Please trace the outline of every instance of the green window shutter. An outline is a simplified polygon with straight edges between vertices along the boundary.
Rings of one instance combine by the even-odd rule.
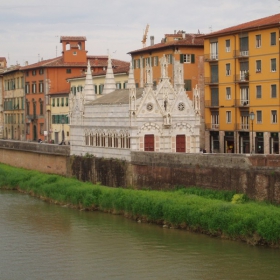
[[[153,68],[154,64],[154,57],[149,58],[151,59],[151,65]]]
[[[191,63],[195,63],[195,55],[193,54],[191,54]]]
[[[56,116],[52,115],[52,122],[54,125],[55,121],[55,117]]]
[[[136,60],[133,60],[133,68],[136,69]]]
[[[185,90],[187,91],[191,91],[192,90],[191,81],[192,80],[186,80],[184,81],[185,85]]]
[[[180,63],[184,63],[184,54],[180,54]]]
[[[98,85],[94,85],[95,90],[95,94],[97,94],[97,89],[98,91],[97,86]]]

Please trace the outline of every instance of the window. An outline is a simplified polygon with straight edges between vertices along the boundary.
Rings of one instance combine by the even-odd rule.
[[[140,68],[140,59],[135,59],[134,62],[134,70],[136,68]]]
[[[231,123],[231,111],[226,111],[226,123]]]
[[[230,40],[229,39],[225,41],[226,48],[226,52],[230,52]]]
[[[210,44],[210,59],[212,59],[217,60],[218,58],[218,42],[213,42],[211,43]]]
[[[193,54],[181,54],[180,57],[180,63],[195,63],[195,55]]]
[[[104,87],[104,85],[102,84],[100,85],[99,86],[99,94],[102,94]]]
[[[40,104],[40,115],[43,115],[43,101],[41,101]]]
[[[276,98],[277,97],[276,84],[272,84],[271,87],[271,98]]]
[[[185,80],[184,82],[185,86],[185,90],[187,91],[191,91],[192,89],[191,80]]]
[[[65,106],[68,106],[68,98],[66,98]]]
[[[166,55],[167,61],[169,64],[173,64],[173,58],[172,54],[168,54]]]
[[[276,59],[274,58],[272,59],[271,60],[271,72],[276,72]]]
[[[121,83],[119,82],[116,83],[116,88],[119,89],[121,89]]]
[[[241,90],[241,105],[248,105],[249,103],[249,87],[242,87]]]
[[[25,93],[28,94],[30,93],[30,87],[29,83],[26,83],[25,86]]]
[[[43,135],[44,131],[44,124],[42,123],[40,123],[40,134]]]
[[[41,76],[44,72],[44,69],[39,69],[39,73]]]
[[[212,129],[216,129],[219,128],[219,113],[218,111],[215,111],[211,112],[211,127]]]
[[[256,73],[260,73],[261,71],[261,60],[256,60]]]
[[[43,81],[40,81],[39,84],[39,93],[43,93],[44,92]]]
[[[32,93],[36,93],[36,83],[32,83]]]
[[[55,98],[52,98],[52,107],[55,107]]]
[[[71,73],[71,69],[67,68],[69,69],[66,69],[66,73],[69,74]]]
[[[25,74],[27,76],[29,76],[29,71],[26,71]]]
[[[158,66],[158,56],[154,56],[156,57],[153,57],[153,64],[154,66]]]
[[[36,70],[32,70],[32,76],[35,76],[36,74]]]
[[[256,111],[257,119],[256,118],[257,123],[262,123],[262,111]]]
[[[146,57],[148,58],[145,58],[145,66],[150,66],[150,57]]]
[[[259,34],[257,35],[256,36],[256,48],[260,48],[261,46],[261,35]]]
[[[230,64],[228,64],[230,63],[226,64],[226,76],[230,76]]]
[[[262,89],[260,85],[257,85],[256,88],[256,98],[262,98]]]
[[[61,106],[60,105],[60,101],[59,103],[60,99],[58,98],[56,98],[57,102],[57,107]]]
[[[276,110],[272,110],[271,113],[271,120],[272,124],[276,124],[277,122],[277,111]]]
[[[229,100],[231,99],[231,88],[230,87],[226,87],[226,99]]]
[[[61,105],[63,108],[64,104],[64,98],[62,96],[61,101]]]
[[[271,46],[275,46],[276,44],[276,32],[272,32],[270,35],[270,42]]]

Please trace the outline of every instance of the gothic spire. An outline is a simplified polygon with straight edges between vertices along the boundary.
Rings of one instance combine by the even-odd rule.
[[[85,84],[83,92],[84,92],[85,103],[86,102],[87,102],[95,100],[96,96],[94,86],[92,77],[90,61],[88,59],[88,64],[87,68]]]
[[[102,94],[107,94],[112,92],[116,89],[116,85],[114,77],[114,75],[112,67],[111,58],[109,54],[108,59],[108,64],[106,74],[104,88]]]

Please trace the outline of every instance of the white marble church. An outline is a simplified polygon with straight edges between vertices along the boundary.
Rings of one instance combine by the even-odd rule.
[[[108,61],[108,65],[104,88],[102,95],[96,95],[94,88],[90,66],[88,66],[84,90],[75,94],[69,94],[70,137],[71,155],[83,155],[90,154],[97,157],[125,159],[130,160],[130,151],[143,151],[171,153],[181,152],[186,153],[199,153],[200,149],[199,137],[200,119],[200,101],[199,90],[195,87],[192,102],[184,90],[183,67],[177,60],[174,64],[174,85],[171,84],[168,75],[168,65],[165,55],[160,59],[161,73],[161,79],[155,89],[153,85],[153,75],[151,66],[146,67],[146,83],[144,88],[136,88],[132,66],[130,70],[127,89],[116,89],[110,57]]]

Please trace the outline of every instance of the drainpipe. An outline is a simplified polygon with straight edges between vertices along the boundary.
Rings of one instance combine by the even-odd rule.
[[[237,88],[236,78],[235,78],[237,74],[236,75],[237,69],[236,71],[237,67],[236,66],[237,62],[236,62],[237,60],[234,53],[234,67],[235,69],[234,74],[235,72],[234,81],[234,107],[235,113],[235,127],[234,132],[235,138],[234,153],[237,153],[237,146],[239,145],[239,154],[240,152],[240,146],[238,143],[238,139],[237,124],[237,114],[236,97],[236,86]],[[236,47],[237,49],[236,42],[236,33],[234,36],[234,41],[235,51],[236,53]]]

